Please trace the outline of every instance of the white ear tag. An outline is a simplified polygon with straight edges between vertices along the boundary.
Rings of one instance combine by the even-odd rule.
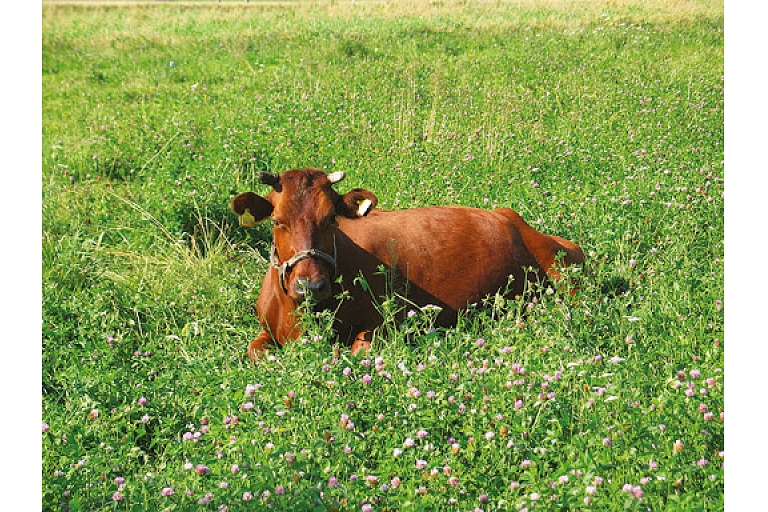
[[[358,207],[357,214],[360,217],[364,217],[371,211],[372,201],[368,199],[364,199],[358,203]]]

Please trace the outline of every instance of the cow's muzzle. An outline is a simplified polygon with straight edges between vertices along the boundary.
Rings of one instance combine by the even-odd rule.
[[[328,280],[324,278],[314,279],[301,277],[296,279],[294,284],[296,293],[301,300],[308,298],[313,298],[321,300],[329,295],[330,291],[330,285]]]
[[[337,266],[336,259],[337,254],[335,236],[334,239],[334,255],[332,256],[324,252],[317,249],[312,249],[300,251],[289,259],[282,263],[279,262],[276,246],[273,241],[271,248],[270,261],[271,265],[277,269],[281,287],[285,294],[289,295],[288,288],[285,282],[286,278],[300,261],[311,258],[319,260],[328,264],[332,271],[331,279],[334,279]],[[331,289],[329,281],[324,278],[316,279],[310,279],[306,277],[299,277],[295,283],[295,289],[299,299],[302,301],[311,296],[319,300],[327,297]]]

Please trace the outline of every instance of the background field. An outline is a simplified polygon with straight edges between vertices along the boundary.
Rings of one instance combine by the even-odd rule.
[[[724,502],[723,208],[724,72],[723,4],[715,2],[295,2],[289,5],[184,5],[74,6],[42,4],[42,419],[43,509],[239,509],[269,505],[278,510],[448,510],[587,509],[718,510]],[[490,299],[451,330],[431,332],[428,313],[419,312],[407,326],[382,330],[368,359],[354,357],[335,344],[324,317],[312,320],[306,338],[254,366],[244,352],[259,328],[252,311],[267,262],[270,234],[266,226],[245,232],[227,208],[235,192],[266,190],[253,182],[256,171],[308,166],[348,172],[339,190],[361,186],[376,192],[383,209],[442,204],[514,208],[542,231],[576,240],[588,255],[588,277],[575,299],[546,294],[537,303],[519,304]]]

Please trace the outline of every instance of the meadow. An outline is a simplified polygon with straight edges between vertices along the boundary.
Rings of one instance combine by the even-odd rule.
[[[724,509],[724,8],[716,1],[373,1],[104,4],[42,2],[42,510],[48,510],[554,510],[720,510]],[[337,189],[368,188],[388,210],[440,204],[513,208],[539,230],[579,242],[588,258],[575,296],[546,288],[535,300],[492,298],[469,309],[453,329],[433,329],[431,310],[415,310],[403,326],[388,321],[377,334],[370,353],[358,356],[335,343],[328,314],[306,314],[306,336],[253,365],[245,350],[260,328],[252,310],[268,263],[269,225],[246,231],[228,209],[232,196],[248,190],[266,194],[255,173],[309,167],[348,173]]]

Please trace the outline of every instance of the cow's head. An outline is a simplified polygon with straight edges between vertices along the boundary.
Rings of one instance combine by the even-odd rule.
[[[332,188],[346,176],[343,172],[326,173],[320,169],[291,170],[280,174],[262,172],[257,176],[262,183],[273,188],[264,198],[252,192],[243,193],[234,198],[231,208],[238,215],[241,226],[251,227],[271,216],[273,227],[273,243],[270,262],[278,270],[282,292],[298,303],[311,295],[314,300],[321,300],[331,295],[331,284],[335,277],[337,252],[335,235],[338,226],[337,217],[357,218],[366,216],[377,204],[377,197],[369,191],[362,189],[354,189],[342,196]]]

